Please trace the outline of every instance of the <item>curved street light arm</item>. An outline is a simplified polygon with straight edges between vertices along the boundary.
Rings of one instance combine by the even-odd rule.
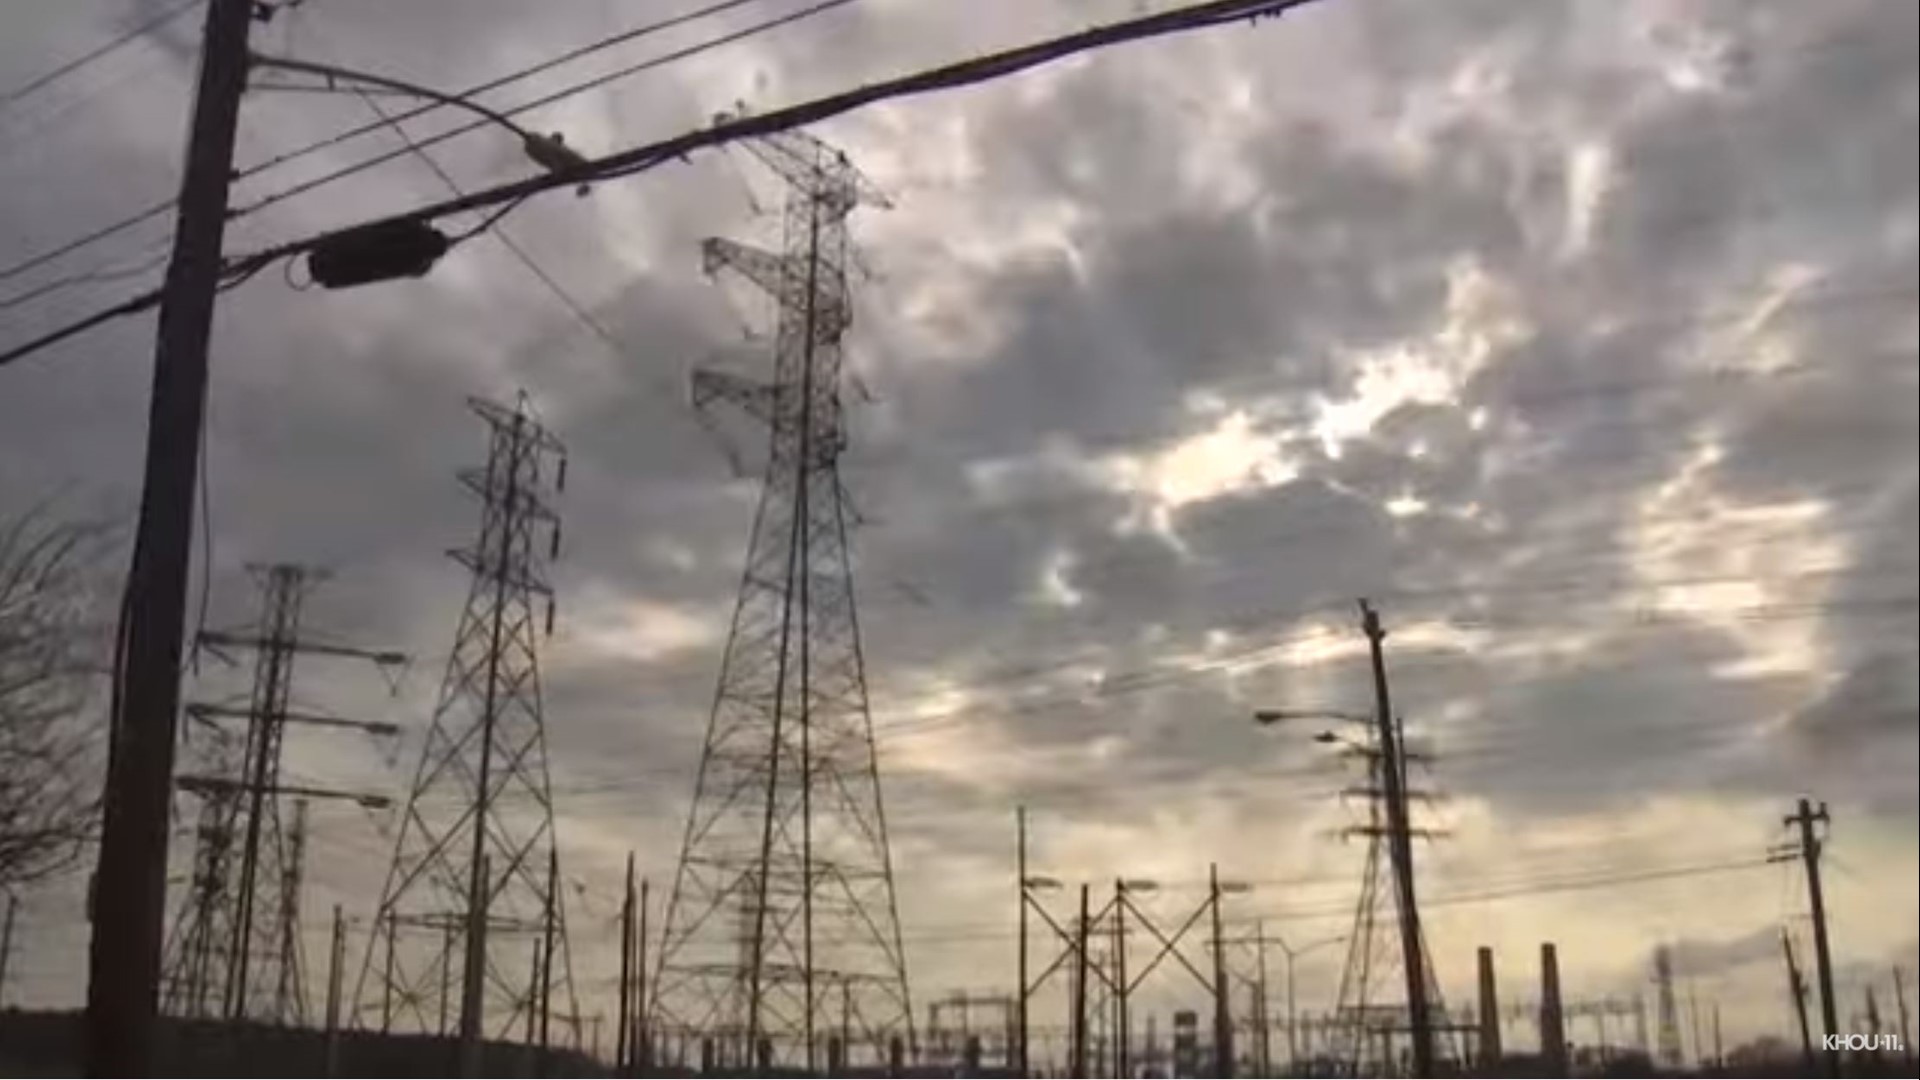
[[[568,146],[560,133],[544,134],[530,131],[505,114],[467,98],[449,94],[400,79],[358,71],[324,63],[249,53],[249,63],[253,66],[282,70],[317,76],[331,81],[346,80],[419,97],[472,112],[518,136],[525,154],[548,173],[556,173],[585,166],[586,158]],[[587,186],[583,183],[579,192],[584,194]]]
[[[252,66],[283,70],[318,76],[330,80],[343,80],[368,84],[434,101],[473,112],[525,139],[537,137],[506,115],[473,101],[399,79],[348,69],[334,65],[250,52],[249,61]]]

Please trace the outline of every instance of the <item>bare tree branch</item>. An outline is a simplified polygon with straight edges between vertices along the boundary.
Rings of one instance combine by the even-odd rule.
[[[101,667],[96,622],[90,617],[98,595],[98,564],[106,549],[107,529],[97,524],[57,520],[46,503],[0,524],[0,888],[13,889],[68,869],[80,855],[96,828],[105,719],[93,701]]]

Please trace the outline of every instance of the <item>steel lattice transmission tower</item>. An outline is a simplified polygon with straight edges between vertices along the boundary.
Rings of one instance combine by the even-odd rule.
[[[545,997],[534,982],[561,992],[567,1023],[577,1023],[562,897],[550,867],[557,864],[538,661],[542,599],[545,631],[551,632],[553,607],[544,565],[558,553],[559,522],[546,496],[564,488],[565,448],[537,419],[523,394],[513,408],[471,398],[470,407],[489,427],[490,452],[485,468],[462,470],[458,479],[483,502],[479,534],[471,547],[450,552],[471,574],[470,588],[409,794],[354,995],[356,1021],[361,1027],[446,1034],[455,1023],[465,1046],[533,1031],[530,1014]]]
[[[1368,784],[1345,793],[1367,799],[1368,823],[1346,829],[1346,835],[1366,837],[1368,844],[1337,997],[1333,1056],[1346,1063],[1352,1075],[1399,1075],[1403,1064],[1397,1054],[1410,1035],[1409,1012],[1400,983],[1404,980],[1401,943],[1396,930],[1397,901],[1393,884],[1383,778],[1384,757],[1376,740],[1352,751],[1367,760]],[[1452,1056],[1452,1030],[1423,935],[1418,945],[1423,957],[1430,1021],[1437,1028],[1443,1056]]]
[[[214,744],[201,772],[180,775],[176,787],[199,800],[189,891],[177,916],[163,965],[163,1007],[171,1015],[298,1024],[307,1020],[306,984],[299,923],[299,895],[303,872],[305,806],[309,799],[344,799],[375,807],[387,804],[383,796],[284,784],[280,776],[288,725],[356,729],[375,735],[393,735],[392,725],[308,712],[291,706],[294,662],[301,653],[371,660],[384,668],[406,662],[404,654],[332,644],[301,635],[304,599],[324,575],[293,563],[250,567],[263,587],[261,613],[254,629],[243,631],[203,631],[195,645],[227,660],[227,649],[250,649],[255,655],[252,686],[245,706],[193,701],[184,710]],[[233,721],[245,721],[238,735],[224,726]]]
[[[703,1064],[715,1067],[824,1066],[902,1056],[913,1048],[913,1021],[853,592],[845,500],[837,463],[847,440],[840,392],[841,342],[850,322],[848,216],[858,204],[887,205],[842,153],[802,133],[788,132],[751,141],[750,151],[789,185],[779,254],[716,238],[702,245],[707,271],[731,270],[770,294],[779,307],[770,383],[704,370],[693,376],[693,403],[731,402],[770,430],[763,485],[661,940],[650,1023],[663,1039],[700,1042]]]

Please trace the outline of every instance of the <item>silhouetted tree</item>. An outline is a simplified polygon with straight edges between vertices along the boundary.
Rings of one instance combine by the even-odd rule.
[[[98,754],[104,741],[104,717],[90,707],[100,662],[93,648],[91,624],[92,571],[102,548],[103,530],[95,525],[53,520],[44,505],[0,524],[0,888],[11,889],[57,873],[74,863],[95,828],[99,798]]]

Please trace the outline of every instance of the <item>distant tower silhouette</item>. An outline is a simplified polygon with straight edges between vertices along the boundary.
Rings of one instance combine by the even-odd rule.
[[[1396,1049],[1408,1034],[1409,1021],[1404,989],[1402,950],[1396,919],[1385,797],[1381,773],[1384,758],[1376,740],[1358,750],[1368,762],[1366,786],[1359,791],[1369,804],[1367,824],[1349,828],[1346,834],[1364,836],[1368,842],[1334,1014],[1333,1054],[1358,1075],[1395,1075],[1401,1070]],[[1425,970],[1430,1023],[1436,1026],[1435,1049],[1436,1061],[1451,1055],[1452,1038],[1446,1027],[1448,1018],[1423,935],[1419,943]]]
[[[192,1018],[213,1018],[224,1016],[224,989],[230,964],[233,909],[230,892],[234,840],[240,792],[236,787],[195,790],[190,786],[181,787],[200,797],[187,893],[170,934],[163,971],[161,1009],[168,1015]]]
[[[1658,1062],[1663,1066],[1676,1069],[1683,1066],[1684,1055],[1673,983],[1673,967],[1671,949],[1664,944],[1655,949],[1654,960],[1658,1017],[1658,1041],[1657,1052]]]
[[[562,899],[549,869],[555,845],[537,652],[541,623],[534,601],[543,597],[546,631],[552,628],[553,606],[543,567],[558,551],[559,523],[545,496],[564,487],[564,447],[537,420],[523,394],[513,408],[470,398],[470,408],[488,425],[490,450],[485,468],[462,470],[458,479],[482,501],[480,529],[472,547],[450,552],[472,574],[469,591],[405,809],[354,994],[356,1024],[386,1030],[440,1033],[445,1018],[457,1017],[465,1044],[520,1035],[540,994],[529,993],[528,975],[545,934],[550,903],[557,923],[557,943],[542,967],[565,1006],[562,1020],[578,1025]],[[468,950],[468,927],[484,926],[477,950]],[[482,962],[469,972],[466,958],[475,952]]]
[[[289,724],[356,729],[379,735],[392,733],[392,726],[312,713],[290,708],[295,658],[302,653],[372,660],[383,667],[405,662],[404,654],[365,650],[301,637],[301,613],[305,598],[322,574],[291,563],[249,567],[262,584],[263,600],[259,623],[250,631],[203,631],[195,645],[225,659],[229,649],[248,649],[256,654],[252,687],[246,706],[201,702],[187,704],[186,712],[212,739],[202,772],[181,774],[175,786],[200,800],[189,892],[175,922],[162,974],[162,1008],[175,1016],[302,1024],[308,1014],[298,921],[307,798],[344,799],[371,805],[385,804],[381,796],[281,784],[284,735]],[[282,800],[293,797],[294,827],[284,827]],[[221,725],[237,720],[246,722],[239,737]]]
[[[693,376],[694,404],[729,401],[771,430],[763,487],[664,926],[650,1015],[656,1028],[699,1041],[703,1059],[725,1068],[819,1067],[837,1047],[843,1007],[848,1012],[845,1062],[881,1063],[912,1049],[914,1030],[849,561],[846,503],[837,465],[846,440],[840,391],[841,339],[849,323],[847,215],[860,203],[885,204],[841,153],[802,133],[788,132],[751,141],[748,149],[789,184],[783,252],[771,253],[715,238],[702,246],[708,271],[729,268],[769,293],[780,305],[771,383],[705,370]]]

